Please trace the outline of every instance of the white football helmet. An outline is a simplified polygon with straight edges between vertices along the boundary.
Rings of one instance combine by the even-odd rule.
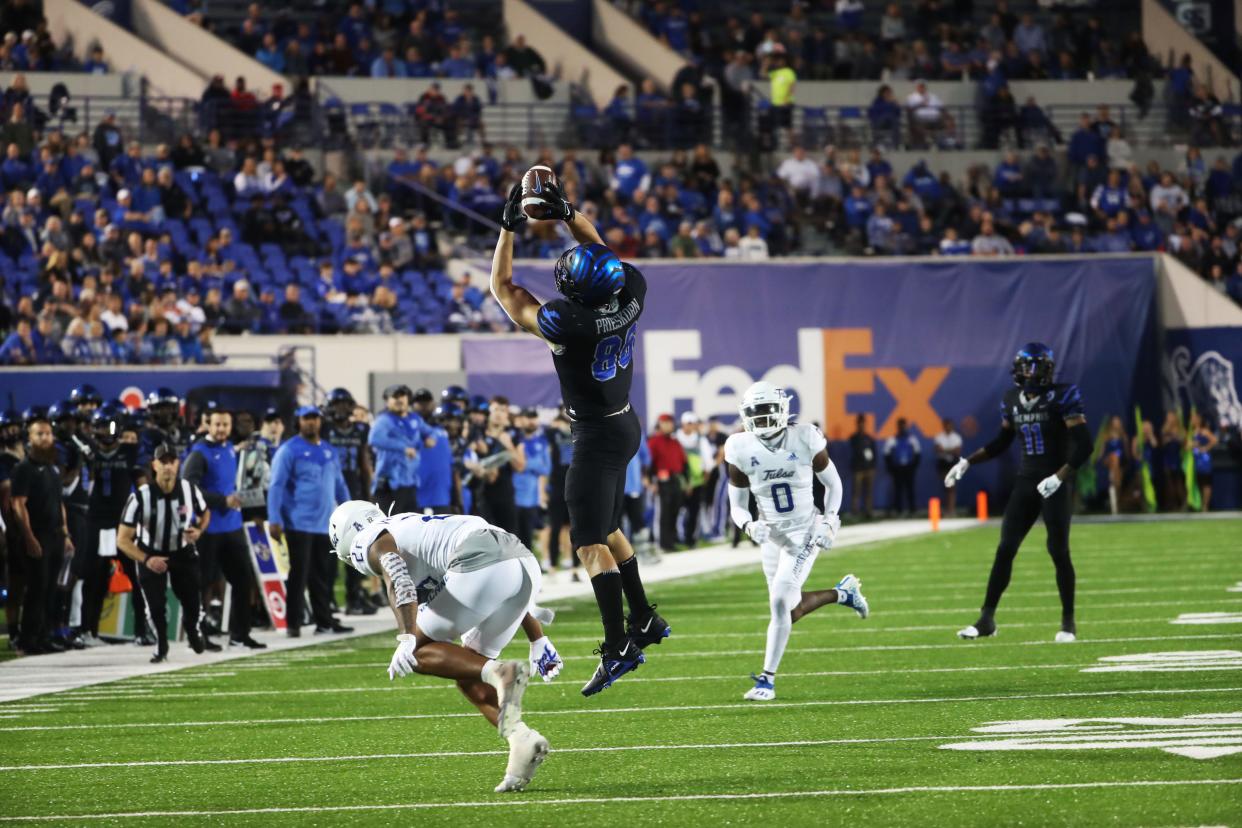
[[[328,530],[330,542],[338,558],[348,562],[352,544],[357,534],[371,524],[386,517],[376,504],[359,500],[351,500],[340,504],[333,512],[330,518]]]
[[[790,399],[783,390],[768,382],[760,381],[749,387],[744,394],[739,410],[745,430],[762,438],[774,436],[784,430],[788,425]]]

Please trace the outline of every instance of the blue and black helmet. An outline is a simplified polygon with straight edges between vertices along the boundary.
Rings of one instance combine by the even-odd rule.
[[[460,385],[449,385],[441,393],[441,399],[442,403],[454,403],[460,406],[464,409],[469,403],[470,398],[467,389]]]
[[[555,285],[558,292],[569,299],[591,307],[597,307],[604,304],[624,287],[626,278],[623,262],[606,246],[597,242],[575,246],[558,257],[554,270]]]
[[[471,397],[469,408],[470,412],[489,413],[490,405],[486,396],[476,394]]]
[[[1036,391],[1052,384],[1055,365],[1054,355],[1051,348],[1041,342],[1029,342],[1020,349],[1014,358],[1012,373],[1015,384],[1029,391]]]
[[[0,411],[0,430],[4,429],[11,426],[20,426],[22,421],[19,413],[11,409]]]
[[[338,387],[331,390],[326,397],[325,406],[331,406],[335,404],[348,404],[351,408],[355,405],[355,401],[348,389],[342,387]]]
[[[65,400],[52,404],[48,409],[48,418],[53,425],[58,425],[63,423],[67,420],[75,418],[74,406],[69,400]]]
[[[433,421],[437,423],[443,423],[453,419],[460,419],[464,417],[464,410],[462,406],[455,402],[443,402],[434,409],[432,416]]]
[[[83,384],[73,388],[70,392],[68,399],[70,406],[74,408],[84,405],[93,405],[97,406],[103,403],[102,396],[98,390],[92,385],[88,384]]]
[[[121,412],[111,407],[102,407],[91,416],[91,427],[96,439],[102,442],[111,442],[119,438],[123,423]]]
[[[179,395],[171,389],[166,387],[159,387],[148,394],[146,398],[146,404],[149,409],[158,406],[174,406],[179,408],[181,401]]]
[[[47,407],[43,406],[29,406],[22,413],[22,424],[27,427],[36,422],[46,422],[50,424]]]

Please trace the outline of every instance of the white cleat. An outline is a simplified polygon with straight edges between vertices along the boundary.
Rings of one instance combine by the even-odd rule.
[[[744,694],[744,700],[755,701],[770,701],[775,699],[776,695],[773,683],[762,676],[751,675],[755,683],[754,687]]]
[[[501,737],[507,739],[516,732],[521,724],[521,702],[530,679],[530,667],[526,661],[506,661],[498,664],[496,670],[497,680],[493,685],[497,691],[499,713],[497,726]]]
[[[964,640],[975,640],[979,638],[991,637],[997,635],[997,628],[993,627],[991,631],[983,634],[976,626],[971,625],[962,629],[957,632],[957,637]]]
[[[869,615],[869,605],[867,600],[861,592],[861,581],[852,574],[847,574],[835,587],[838,592],[845,600],[839,600],[840,604],[854,609],[861,619],[866,619]]]
[[[1063,630],[1056,632],[1054,640],[1057,643],[1072,643],[1076,641],[1076,633]]]
[[[551,750],[548,740],[536,731],[522,726],[510,739],[510,749],[509,760],[504,779],[494,790],[497,793],[523,791]]]

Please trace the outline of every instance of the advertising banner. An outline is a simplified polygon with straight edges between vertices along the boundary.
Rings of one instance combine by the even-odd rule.
[[[632,400],[647,429],[659,414],[689,411],[735,423],[740,393],[761,378],[786,388],[795,398],[792,409],[800,420],[820,423],[832,442],[847,440],[860,414],[880,441],[892,436],[899,418],[925,441],[918,491],[920,502],[939,491],[929,443],[945,418],[954,420],[970,451],[999,428],[999,400],[1011,383],[1010,368],[1015,351],[1028,340],[1044,341],[1055,350],[1059,378],[1080,384],[1090,423],[1131,410],[1136,400],[1159,399],[1159,364],[1155,348],[1154,269],[1151,257],[1068,259],[944,260],[736,264],[649,263],[641,267],[650,287],[641,321]],[[506,394],[518,404],[555,405],[560,399],[549,350],[532,336],[528,341],[475,338],[462,343],[471,391]],[[518,262],[516,279],[543,300],[554,296],[550,263]],[[1003,461],[967,477],[964,496],[972,503],[974,488],[994,486]],[[880,484],[880,501],[887,500],[887,485]]]
[[[266,608],[276,631],[285,630],[287,626],[287,605],[285,589],[285,573],[279,563],[275,545],[266,531],[265,525],[254,521],[244,523],[244,531],[253,566],[263,593]]]
[[[82,366],[74,367],[0,368],[0,408],[20,410],[37,405],[46,406],[66,398],[73,387],[86,383],[94,385],[105,399],[121,399],[131,408],[139,405],[148,392],[158,387],[168,387],[186,400],[196,388],[233,388],[246,387],[275,389],[279,387],[280,375],[277,370],[211,369],[146,368],[127,366]]]

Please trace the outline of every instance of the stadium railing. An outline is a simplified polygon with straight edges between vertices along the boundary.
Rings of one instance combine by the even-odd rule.
[[[421,123],[415,100],[402,105],[386,101],[345,103],[335,98],[286,99],[277,106],[269,101],[245,113],[226,105],[213,106],[191,98],[87,96],[73,99],[73,116],[53,118],[49,125],[68,131],[91,130],[109,113],[114,113],[128,137],[147,143],[169,142],[185,131],[200,136],[218,126],[227,137],[277,136],[289,144],[330,148],[376,149],[425,143],[456,148],[467,137],[472,145],[479,137],[454,118],[445,124]],[[499,103],[482,105],[482,132],[490,143],[531,147],[602,148],[627,140],[641,148],[666,149],[705,143],[715,149],[763,150],[788,146],[785,126],[778,127],[770,107],[763,102],[729,114],[720,106],[706,107],[696,119],[683,119],[673,107],[644,117],[617,118],[571,103]],[[1012,127],[989,124],[987,113],[974,106],[956,105],[942,109],[949,116],[938,129],[917,128],[904,112],[894,123],[875,123],[864,106],[794,106],[792,116],[792,137],[810,149],[824,146],[951,150],[1033,145],[1053,137],[1050,131],[1025,132],[1021,141]],[[1194,128],[1183,108],[1156,103],[1144,115],[1137,106],[1108,104],[1110,114],[1132,146],[1172,146],[1194,138]],[[1064,142],[1073,134],[1083,111],[1095,116],[1097,104],[1053,104],[1042,108]],[[1242,104],[1222,104],[1218,147],[1242,145]],[[990,130],[999,141],[987,140]]]

